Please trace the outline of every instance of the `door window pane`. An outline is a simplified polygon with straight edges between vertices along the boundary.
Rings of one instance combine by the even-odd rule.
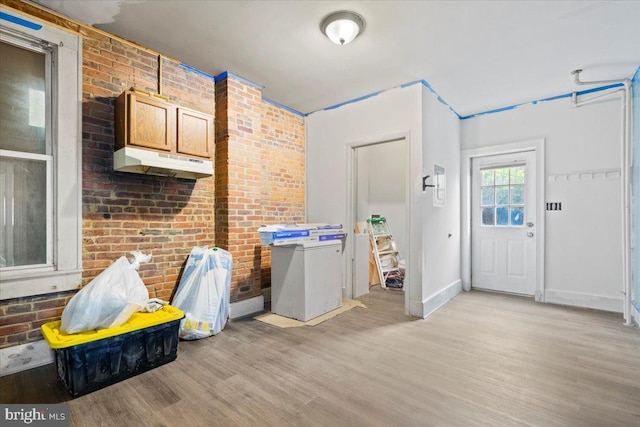
[[[482,203],[481,201],[482,206],[493,206],[494,204],[494,187],[492,186],[490,187],[486,187],[481,189],[482,193]]]
[[[0,238],[0,267],[22,266],[46,263],[47,221],[46,191],[47,187],[47,174],[46,161],[4,158],[0,164],[0,201],[2,205],[2,238]]]
[[[524,185],[512,185],[511,188],[511,199],[510,203],[515,205],[520,204],[524,204]]]
[[[498,168],[500,169],[495,169],[495,184],[498,185],[508,185],[509,183],[509,168]]]
[[[523,225],[524,221],[524,207],[512,207],[511,210],[511,218],[510,216],[511,225],[515,225],[519,226]]]
[[[481,186],[493,186],[494,184],[494,170],[482,170],[481,172],[482,182]]]
[[[496,197],[496,205],[507,205],[509,202],[509,186],[497,186],[495,187]]]
[[[482,226],[489,226],[498,225],[501,226],[512,226],[521,227],[524,223],[524,214],[525,174],[526,170],[524,165],[495,168],[481,170],[481,198],[480,203],[482,214]]]
[[[46,63],[46,55],[9,44],[4,42],[0,42],[0,96],[0,149],[40,154],[47,154],[46,137],[46,81],[45,77]]]
[[[488,208],[482,208],[482,225],[494,226],[492,225],[494,225],[494,209],[495,208],[492,207]]]
[[[524,175],[525,171],[523,166],[519,166],[521,167],[514,167],[510,169],[510,184],[524,184]]]
[[[496,225],[500,225],[505,226],[509,224],[509,208],[507,207],[497,207],[496,210]]]

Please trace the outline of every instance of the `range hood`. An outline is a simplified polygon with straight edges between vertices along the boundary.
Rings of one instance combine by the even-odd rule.
[[[213,175],[213,165],[212,160],[200,159],[178,155],[128,147],[124,147],[114,152],[114,170],[124,172],[190,179],[194,180],[200,178],[208,177]]]

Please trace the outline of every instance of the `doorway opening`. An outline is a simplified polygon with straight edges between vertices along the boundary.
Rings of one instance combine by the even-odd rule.
[[[535,140],[462,151],[461,157],[463,174],[462,185],[462,269],[463,289],[468,290],[474,288],[525,295],[533,295],[536,301],[544,301],[544,196],[545,192],[544,165],[544,139]]]
[[[532,296],[535,294],[536,234],[535,183],[535,153],[530,151],[480,157],[472,159],[471,224],[471,253],[472,261],[471,282],[472,288]]]
[[[392,246],[388,249],[396,251],[395,265],[405,275],[400,283],[388,281],[382,283],[389,292],[404,292],[405,310],[408,314],[408,300],[410,281],[408,263],[409,238],[409,181],[410,171],[408,137],[403,136],[373,142],[350,145],[347,150],[349,180],[347,187],[348,198],[347,227],[352,238],[348,240],[346,249],[347,265],[345,293],[347,298],[356,298],[367,293],[382,282],[376,263],[376,255],[370,240],[371,219],[384,218],[392,237]],[[383,264],[388,261],[382,251],[378,258]]]

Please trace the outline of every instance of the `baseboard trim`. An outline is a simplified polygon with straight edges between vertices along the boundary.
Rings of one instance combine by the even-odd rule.
[[[235,319],[247,316],[258,313],[264,311],[264,295],[260,295],[255,297],[234,302],[230,304],[230,319]]]
[[[444,305],[462,291],[462,280],[458,279],[441,290],[425,299],[422,304],[422,318],[426,318],[434,312]]]
[[[54,352],[49,347],[45,340],[41,340],[6,348],[0,349],[0,376],[5,376],[37,367],[49,364],[54,362]]]
[[[564,291],[549,289],[545,289],[544,294],[544,299],[545,303],[549,303],[601,310],[611,312],[622,313],[623,305],[623,298],[607,297],[598,295],[568,291]]]

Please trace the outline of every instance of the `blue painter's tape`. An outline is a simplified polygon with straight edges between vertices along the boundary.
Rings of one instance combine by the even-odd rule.
[[[400,85],[400,88],[404,88],[412,86],[416,84],[419,84],[424,82],[424,80],[418,80],[414,81]]]
[[[0,12],[0,19],[8,21],[25,27],[36,31],[42,29],[43,25],[26,20],[22,18],[18,17],[2,12]]]
[[[261,98],[266,102],[276,106],[290,112],[300,116],[302,117],[306,117],[306,114],[294,109],[279,103],[275,101],[265,97]]]
[[[428,89],[433,93],[436,94],[435,90],[433,88],[427,81],[423,80],[421,80],[422,85],[426,87]]]
[[[217,82],[222,80],[226,78],[228,73],[229,72],[225,71],[220,74],[216,76],[215,77],[215,81]]]
[[[230,77],[243,83],[253,87],[257,89],[261,90],[265,87],[250,80],[236,74],[228,71],[224,71],[224,72],[215,77],[215,81],[217,82]]]
[[[632,77],[632,82],[636,82],[636,81],[640,80],[640,66],[639,66],[634,74],[633,79]]]
[[[198,69],[184,63],[179,63],[180,66],[188,70],[198,74],[209,78],[215,81],[215,76],[212,75],[202,71]]]
[[[331,110],[350,104],[362,101],[378,95],[386,91],[379,91],[367,95],[337,104],[317,111],[327,111]],[[314,113],[312,112],[313,113],[308,113],[310,114]]]
[[[319,110],[314,111],[306,114],[307,116],[314,113],[318,111],[326,111],[335,109],[341,107],[345,105],[362,101],[378,95],[389,90],[395,89],[394,87],[389,89],[383,90],[376,92],[357,98],[341,103]],[[408,82],[397,87],[402,88],[406,88],[417,84],[421,84],[428,88],[431,92],[437,96],[438,101],[446,106],[460,119],[461,117],[443,98],[439,96],[435,90],[424,80],[415,80],[417,81]]]
[[[564,94],[555,96],[533,101],[521,103],[509,106],[483,112],[478,113],[471,115],[461,117],[461,120],[464,120],[480,116],[496,113],[514,109],[524,105],[535,105],[542,102],[547,102],[565,98],[569,98],[572,97],[573,93]],[[622,82],[609,85],[576,92],[578,96],[596,92],[612,89],[623,86]]]
[[[428,82],[424,80],[420,80],[420,83],[435,95],[437,96],[438,101],[444,105],[460,119],[462,119],[462,116],[450,105],[442,98]]]

